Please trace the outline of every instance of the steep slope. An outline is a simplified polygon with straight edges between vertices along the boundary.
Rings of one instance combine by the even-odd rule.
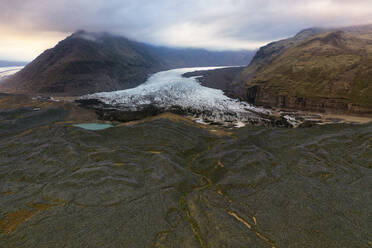
[[[344,28],[338,30],[332,29],[313,29],[305,30],[292,38],[270,44],[260,49],[250,64],[235,82],[235,87],[244,88],[242,97],[256,104],[308,110],[359,113],[372,113],[372,26]]]
[[[20,72],[8,79],[0,85],[1,90],[10,92],[55,95],[81,95],[98,92],[120,90],[132,88],[146,81],[149,75],[158,71],[180,67],[207,66],[249,64],[251,52],[214,52],[198,49],[179,49],[154,46],[129,40],[123,37],[111,35],[106,33],[88,33],[84,31],[78,31],[59,43],[54,48],[47,50],[27,66]]]

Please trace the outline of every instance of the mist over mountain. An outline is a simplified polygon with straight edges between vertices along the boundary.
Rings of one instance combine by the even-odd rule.
[[[78,31],[57,44],[54,48],[45,51],[21,71],[1,84],[0,88],[13,92],[25,93],[75,95],[79,95],[103,91],[109,91],[126,89],[134,87],[146,81],[150,74],[163,70],[181,67],[215,66],[230,65],[247,65],[254,54],[250,51],[231,51],[217,52],[200,49],[187,49],[159,47],[130,40],[124,37],[103,33],[90,33],[83,31]]]

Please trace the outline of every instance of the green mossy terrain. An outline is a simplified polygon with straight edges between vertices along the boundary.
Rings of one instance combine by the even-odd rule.
[[[270,44],[259,51],[253,61],[245,70],[242,75],[243,80],[248,88],[258,84],[266,94],[274,96],[284,95],[309,99],[342,99],[347,103],[356,104],[368,108],[372,108],[372,26],[363,26],[365,27],[348,28],[337,30],[312,30],[306,30],[300,33],[296,37]]]
[[[31,108],[19,108],[0,112],[0,247],[242,247],[317,247],[368,247],[372,241],[370,223],[372,196],[370,191],[372,179],[372,125],[332,125],[301,129],[247,127],[218,136],[205,129],[183,122],[160,119],[127,126],[121,125],[101,131],[90,131],[75,127],[64,121],[69,112],[62,108],[49,108],[35,111]]]

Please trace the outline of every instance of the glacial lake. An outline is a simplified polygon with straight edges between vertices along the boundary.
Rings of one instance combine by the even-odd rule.
[[[114,126],[110,124],[94,123],[87,123],[83,124],[77,124],[73,125],[73,126],[81,128],[88,130],[95,131],[107,129],[112,127]]]

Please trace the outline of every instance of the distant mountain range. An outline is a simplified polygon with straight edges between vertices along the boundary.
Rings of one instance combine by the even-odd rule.
[[[231,51],[217,52],[200,49],[182,49],[163,47],[158,47],[130,40],[126,38],[105,33],[90,33],[83,31],[78,31],[57,44],[54,48],[47,50],[25,67],[22,71],[7,79],[0,86],[1,90],[22,93],[58,95],[80,95],[97,92],[120,90],[134,87],[146,81],[150,74],[163,70],[181,67],[216,66],[229,65],[247,65],[255,53],[251,51]]]
[[[28,62],[11,61],[10,61],[0,60],[0,67],[6,67],[21,66],[25,66]]]
[[[294,37],[269,44],[259,49],[249,66],[236,78],[234,84],[235,93],[242,98],[256,104],[261,105],[291,108],[318,111],[339,111],[353,113],[372,113],[372,25],[333,29],[327,29],[315,28],[303,30]]]
[[[234,70],[237,75],[221,73],[211,77],[215,81],[224,77],[223,89],[227,94],[258,105],[323,112],[325,111],[364,114],[372,114],[372,25],[366,25],[334,29],[314,28],[303,30],[293,37],[271,43],[259,49],[251,62],[242,72]],[[232,52],[214,52],[198,49],[180,49],[154,46],[129,40],[125,38],[104,33],[89,33],[80,30],[62,41],[55,47],[46,51],[17,74],[3,81],[0,87],[3,91],[38,94],[57,95],[82,95],[90,93],[126,89],[134,87],[144,82],[150,74],[163,70],[181,67],[216,66],[225,65],[247,65],[253,56],[253,52],[248,51]]]

